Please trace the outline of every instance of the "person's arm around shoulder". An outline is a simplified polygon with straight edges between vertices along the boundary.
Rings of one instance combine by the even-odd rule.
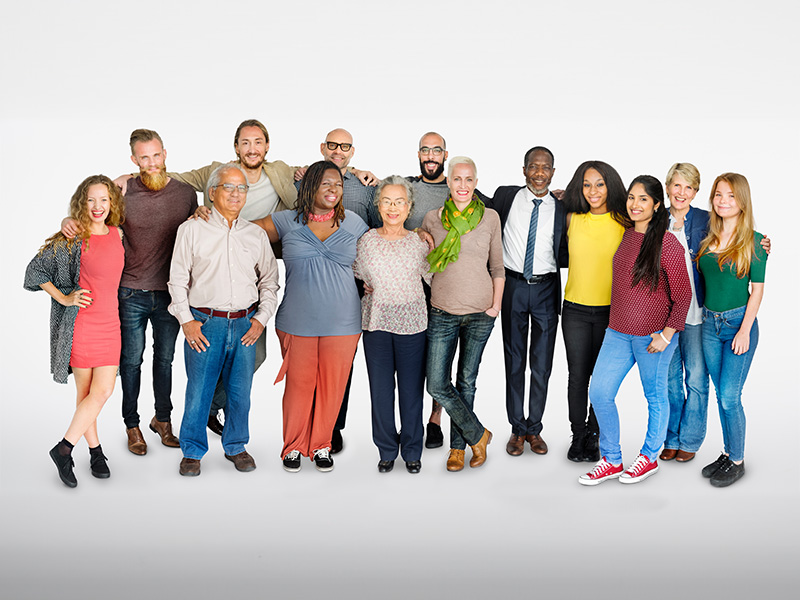
[[[267,216],[253,221],[251,222],[263,229],[266,233],[270,243],[276,243],[280,240],[280,236],[273,219],[272,214]]]

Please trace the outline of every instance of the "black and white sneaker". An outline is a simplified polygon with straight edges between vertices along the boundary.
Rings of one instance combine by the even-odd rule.
[[[297,450],[293,450],[286,455],[283,459],[283,467],[285,471],[294,473],[295,472],[299,472],[301,469],[301,453]]]
[[[333,470],[334,464],[332,457],[330,455],[330,448],[322,448],[314,452],[313,457],[317,470],[324,472],[328,472]]]
[[[743,461],[738,465],[728,459],[726,463],[722,466],[711,476],[710,481],[711,485],[715,487],[726,487],[731,485],[743,477],[745,473],[745,466]]]
[[[706,478],[710,478],[721,468],[726,465],[726,463],[730,462],[728,456],[723,452],[714,462],[707,465],[703,468],[701,472],[702,476]]]

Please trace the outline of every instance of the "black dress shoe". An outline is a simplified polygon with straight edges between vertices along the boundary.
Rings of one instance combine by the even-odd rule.
[[[431,449],[440,447],[443,445],[444,437],[440,425],[430,422],[426,425],[426,432],[425,447]]]
[[[378,469],[379,473],[387,473],[392,471],[394,466],[394,460],[381,460],[378,464]]]
[[[331,445],[330,454],[336,454],[340,453],[343,449],[343,440],[341,430],[334,429],[332,435],[331,441]]]
[[[56,465],[60,479],[63,483],[69,487],[74,488],[77,486],[77,481],[73,472],[74,462],[71,455],[61,456],[58,451],[58,445],[50,450],[49,455]]]
[[[223,432],[223,424],[219,420],[217,414],[209,415],[207,426],[209,430],[218,435],[221,436]]]
[[[91,473],[94,477],[104,479],[110,477],[110,471],[106,463],[107,459],[103,453],[100,444],[95,448],[89,448],[90,456],[90,467]]]
[[[407,461],[406,464],[407,471],[410,473],[419,473],[421,469],[422,465],[421,466],[421,461],[417,460],[418,461]]]

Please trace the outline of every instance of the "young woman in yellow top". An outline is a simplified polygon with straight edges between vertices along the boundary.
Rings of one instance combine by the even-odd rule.
[[[574,462],[599,460],[598,437],[599,428],[593,410],[588,404],[588,390],[590,378],[609,322],[613,257],[621,241],[625,228],[631,226],[626,209],[627,192],[619,175],[613,167],[601,161],[587,161],[580,165],[568,185],[562,200],[569,212],[567,218],[569,254],[569,271],[562,312],[562,327],[568,363],[568,402],[572,439],[567,458]]]

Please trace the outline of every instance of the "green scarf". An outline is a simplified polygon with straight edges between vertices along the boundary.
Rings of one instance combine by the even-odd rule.
[[[427,258],[432,273],[443,272],[449,263],[457,261],[461,248],[460,236],[472,231],[480,223],[485,211],[485,204],[474,194],[471,202],[463,212],[458,210],[450,195],[443,207],[441,218],[442,225],[448,232],[443,242],[430,253]]]

